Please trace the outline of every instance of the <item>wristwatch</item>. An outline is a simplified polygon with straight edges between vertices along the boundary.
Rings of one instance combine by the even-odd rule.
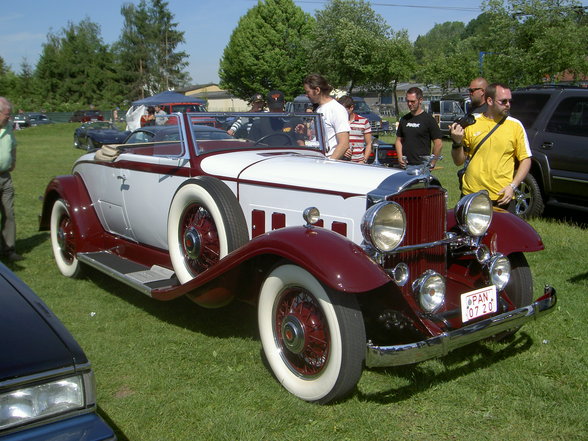
[[[458,149],[462,147],[464,146],[462,145],[464,144],[460,143],[459,144],[454,142],[452,144],[452,149]]]
[[[512,183],[509,184],[509,185],[513,190],[513,191],[517,189],[517,186]]]

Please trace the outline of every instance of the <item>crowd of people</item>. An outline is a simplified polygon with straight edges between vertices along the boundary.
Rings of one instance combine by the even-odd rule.
[[[464,166],[460,188],[463,196],[485,189],[495,205],[514,212],[515,192],[530,170],[532,153],[522,123],[509,115],[512,95],[508,86],[497,83],[490,84],[482,77],[471,80],[469,94],[475,123],[464,127],[457,122],[450,125],[450,135],[453,140],[451,154],[453,162],[459,166]],[[311,73],[303,81],[304,92],[312,104],[306,111],[322,114],[327,146],[326,156],[332,160],[345,160],[365,164],[372,152],[372,130],[367,119],[355,113],[355,106],[352,96],[343,96],[337,100],[331,96],[332,88],[323,76]],[[417,87],[412,87],[406,91],[406,101],[409,111],[399,121],[395,145],[400,167],[423,164],[423,157],[430,156],[429,164],[433,168],[441,155],[442,143],[441,131],[435,119],[423,109],[423,91]],[[13,105],[5,98],[0,96],[0,256],[14,262],[24,258],[16,252],[16,225],[14,215],[14,190],[11,175],[16,163],[16,142],[10,121]],[[303,134],[309,132],[301,118],[253,119],[248,128],[248,137],[257,141],[264,139],[272,146],[271,138],[275,133],[274,142],[288,140],[293,144],[303,144]],[[251,113],[267,112],[283,113],[285,102],[283,91],[271,90],[266,97],[257,92],[250,99]],[[168,119],[166,112],[159,106],[149,106],[141,119],[141,125],[165,125]],[[226,132],[235,136],[245,125],[244,118],[238,118]]]
[[[470,115],[475,119],[475,123],[465,127],[456,122],[449,127],[452,140],[452,159],[457,166],[464,166],[461,189],[462,196],[486,189],[495,205],[514,212],[516,189],[528,173],[531,163],[531,151],[522,123],[509,115],[510,105],[512,98],[510,88],[500,83],[489,84],[482,76],[472,80],[468,89],[471,103]],[[332,88],[322,75],[312,74],[303,79],[304,92],[313,106],[307,110],[322,114],[327,146],[326,156],[332,160],[347,160],[365,164],[372,153],[372,130],[367,119],[355,113],[353,98],[347,95],[337,99],[331,96]],[[399,167],[418,166],[427,163],[432,169],[441,157],[442,135],[438,123],[423,107],[423,91],[417,87],[410,87],[406,93],[406,102],[409,112],[399,119],[395,144]],[[271,91],[264,102],[262,94],[255,94],[250,101],[252,112],[261,112],[267,107],[268,112],[283,112],[284,100],[282,91]],[[293,122],[289,125],[280,126],[277,131],[294,133],[299,122]],[[227,133],[234,134],[243,122],[239,119]],[[249,137],[260,138],[262,133],[251,129]],[[266,127],[263,136],[272,131],[271,127]],[[278,101],[272,104],[277,95]]]

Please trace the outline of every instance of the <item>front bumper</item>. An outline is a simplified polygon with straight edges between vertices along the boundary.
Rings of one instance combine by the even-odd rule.
[[[368,342],[366,357],[366,367],[383,367],[404,365],[416,363],[443,356],[456,349],[511,329],[516,329],[528,321],[538,318],[552,311],[557,302],[555,289],[546,285],[545,294],[530,305],[513,310],[430,338],[426,340],[408,344],[389,346],[376,346]]]

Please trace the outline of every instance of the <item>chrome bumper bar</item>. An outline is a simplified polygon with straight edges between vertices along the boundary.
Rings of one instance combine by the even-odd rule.
[[[546,285],[544,295],[537,300],[533,304],[504,313],[425,340],[408,344],[389,346],[377,346],[368,341],[366,357],[366,367],[385,367],[412,364],[443,356],[454,350],[472,343],[492,336],[508,330],[518,328],[528,321],[538,318],[552,311],[557,302],[555,289]]]

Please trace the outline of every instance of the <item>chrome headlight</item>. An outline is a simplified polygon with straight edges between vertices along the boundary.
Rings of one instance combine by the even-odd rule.
[[[490,261],[488,265],[489,275],[492,284],[496,286],[497,290],[503,290],[510,280],[511,268],[510,262],[508,258],[501,254],[496,254]]]
[[[455,210],[455,214],[456,220],[460,228],[465,232],[470,235],[478,237],[483,236],[486,232],[491,222],[493,212],[492,203],[486,190],[478,192],[464,196],[457,204]]]
[[[436,272],[428,269],[423,275],[413,282],[413,290],[418,300],[421,307],[425,312],[430,313],[434,312],[443,305],[445,297],[445,281],[441,275]]]
[[[13,426],[26,424],[38,419],[79,409],[86,407],[86,385],[82,375],[74,376],[36,385],[20,388],[0,395],[0,430]],[[89,384],[93,386],[92,378],[88,378]],[[94,396],[93,391],[90,397]]]
[[[406,217],[404,211],[400,205],[394,202],[380,202],[369,208],[364,214],[361,225],[361,230],[365,241],[380,251],[385,252],[391,251],[398,247],[404,237],[406,230]]]
[[[319,221],[320,219],[320,211],[315,207],[307,207],[303,212],[303,217],[306,222],[307,222],[307,226],[313,225]]]

